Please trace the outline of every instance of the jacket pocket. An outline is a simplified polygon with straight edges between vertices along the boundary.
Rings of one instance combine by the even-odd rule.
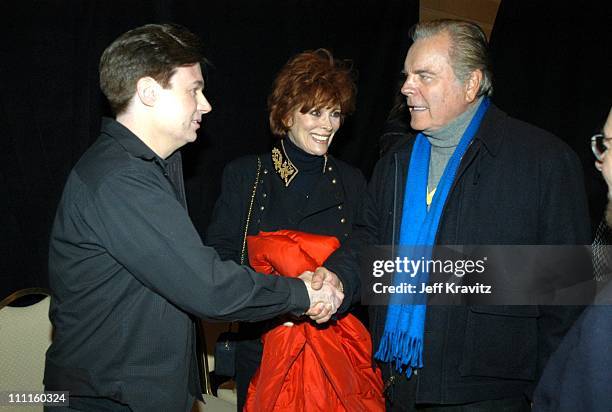
[[[459,371],[462,376],[481,376],[501,378],[531,380],[535,379],[537,358],[537,319],[539,312],[537,306],[473,306],[468,308],[467,314],[462,361],[459,367]]]

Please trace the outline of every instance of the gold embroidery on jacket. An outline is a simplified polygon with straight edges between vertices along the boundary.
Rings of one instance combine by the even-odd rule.
[[[295,165],[291,161],[287,155],[284,146],[282,139],[281,142],[282,152],[276,147],[272,149],[272,157],[274,168],[277,173],[281,178],[284,182],[287,188],[291,182],[297,175],[299,171]]]

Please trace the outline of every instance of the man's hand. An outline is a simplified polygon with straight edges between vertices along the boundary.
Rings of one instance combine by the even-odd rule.
[[[324,267],[319,267],[315,271],[311,281],[313,289],[318,290],[326,283],[334,287],[340,291],[344,293],[344,288],[342,283],[338,276]]]
[[[312,280],[314,277],[312,272],[305,272],[298,277],[303,280],[307,288],[311,306],[306,313],[310,318],[320,324],[328,321],[341,305],[345,295],[335,287],[328,283],[322,282],[317,289],[312,287]]]

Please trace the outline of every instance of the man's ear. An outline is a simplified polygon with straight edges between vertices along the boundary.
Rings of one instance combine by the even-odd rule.
[[[149,106],[153,106],[157,100],[159,95],[159,90],[160,86],[155,79],[148,77],[149,76],[140,78],[137,82],[137,94],[138,98],[144,105]]]
[[[467,103],[472,103],[476,98],[483,78],[483,74],[481,70],[477,69],[472,72],[466,82],[465,87],[465,98]]]

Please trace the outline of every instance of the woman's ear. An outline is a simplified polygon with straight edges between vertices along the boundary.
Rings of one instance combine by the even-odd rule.
[[[287,115],[286,118],[283,119],[283,123],[286,128],[289,129],[293,126],[293,117],[289,115]]]

